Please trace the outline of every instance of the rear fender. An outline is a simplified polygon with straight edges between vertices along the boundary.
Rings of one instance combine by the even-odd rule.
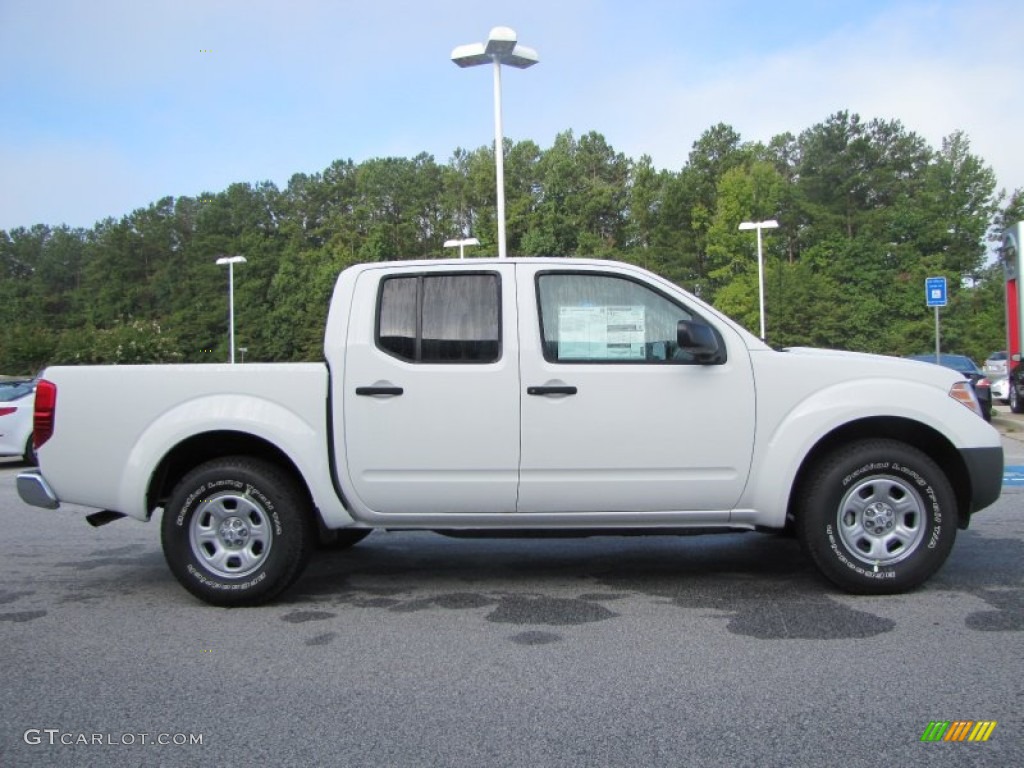
[[[296,467],[327,527],[337,527],[351,524],[352,520],[335,493],[330,480],[326,442],[320,425],[310,423],[299,415],[277,403],[253,396],[236,394],[220,394],[194,399],[176,406],[153,421],[132,446],[125,465],[117,495],[117,510],[140,520],[148,519],[152,512],[146,502],[149,485],[156,469],[171,451],[186,440],[205,433],[232,432],[254,436],[276,447],[289,458]]]

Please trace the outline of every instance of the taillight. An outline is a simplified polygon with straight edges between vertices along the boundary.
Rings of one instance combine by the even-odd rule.
[[[53,434],[54,430],[57,389],[55,384],[45,379],[40,379],[37,384],[35,394],[35,401],[33,443],[36,449],[42,446]]]
[[[18,408],[12,407],[2,407],[0,410],[0,416],[8,415],[16,412]]]

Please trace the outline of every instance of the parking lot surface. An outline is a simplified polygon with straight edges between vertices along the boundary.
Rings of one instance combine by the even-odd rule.
[[[349,552],[318,554],[298,584],[277,603],[253,609],[218,609],[199,603],[176,584],[161,558],[158,524],[123,521],[93,530],[74,506],[51,512],[27,507],[13,491],[17,462],[0,462],[0,666],[4,671],[0,766],[220,765],[471,766],[737,766],[1024,765],[1024,489],[1011,488],[961,533],[946,567],[924,587],[910,594],[880,598],[843,595],[822,581],[793,540],[762,534],[562,540],[454,540],[427,533],[375,533]],[[986,742],[927,742],[920,739],[931,723],[990,720],[997,723]],[[999,414],[1009,463],[1024,465],[1024,421]]]

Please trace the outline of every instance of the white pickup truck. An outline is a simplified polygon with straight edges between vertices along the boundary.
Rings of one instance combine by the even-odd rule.
[[[94,507],[93,525],[126,516],[145,521],[161,509],[163,550],[172,573],[192,594],[214,605],[252,605],[272,599],[297,579],[318,537],[351,546],[373,529],[422,529],[460,535],[667,534],[758,530],[793,531],[825,577],[851,593],[895,593],[921,584],[941,566],[971,515],[999,498],[1003,459],[1000,435],[982,419],[973,391],[955,372],[933,365],[871,355],[803,349],[775,351],[708,305],[668,281],[634,266],[594,260],[504,259],[375,263],[348,268],[338,278],[326,326],[325,363],[51,367],[37,387],[35,439],[40,467],[18,475],[19,494],[29,504],[56,509],[61,501]]]

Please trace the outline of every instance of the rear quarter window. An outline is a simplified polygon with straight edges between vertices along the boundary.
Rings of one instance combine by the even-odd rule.
[[[501,358],[500,320],[500,282],[497,274],[458,273],[454,274],[405,275],[383,279],[380,289],[377,320],[377,346],[386,353],[404,361],[419,363],[492,363]]]

